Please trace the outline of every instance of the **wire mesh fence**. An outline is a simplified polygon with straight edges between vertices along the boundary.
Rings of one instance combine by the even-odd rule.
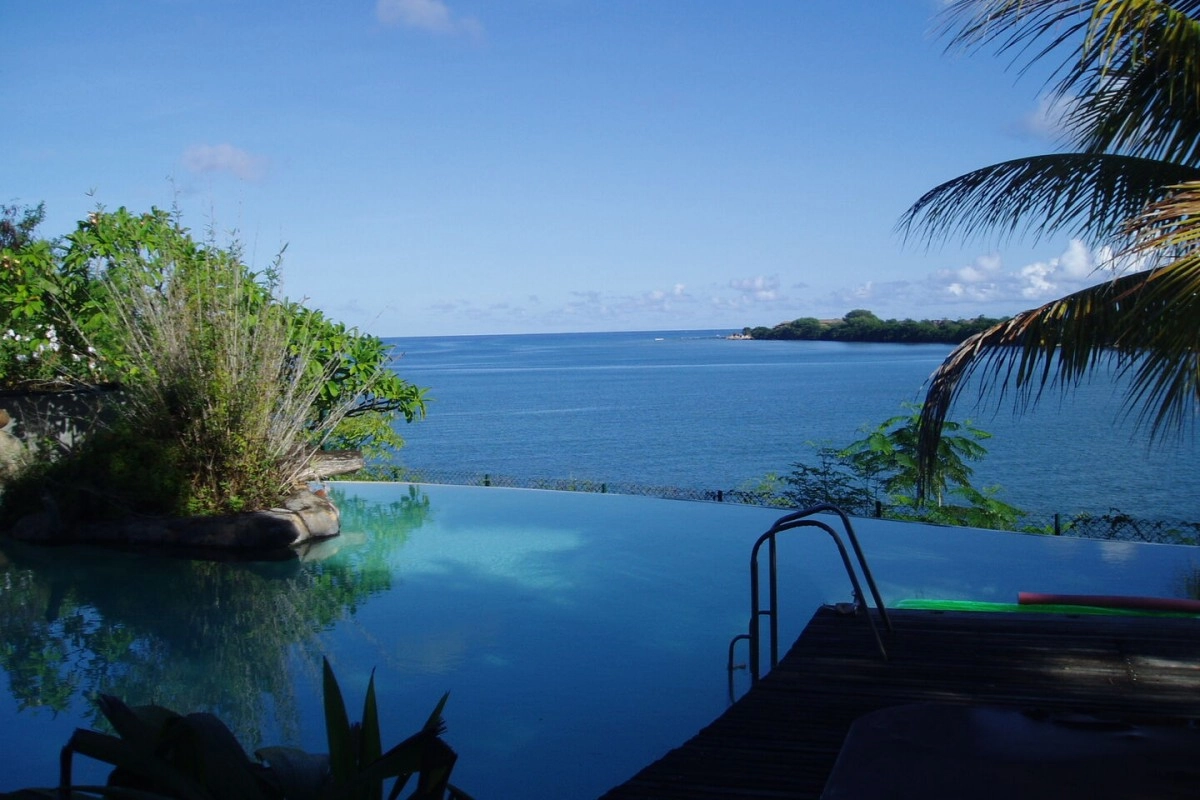
[[[689,488],[573,478],[551,478],[525,477],[489,472],[417,469],[395,464],[372,468],[358,477],[416,483],[536,489],[618,494],[681,500],[729,503],[786,509],[794,506],[778,493],[763,488]],[[1086,512],[1037,514],[1023,512],[1018,524],[1009,529],[1019,532],[1119,541],[1200,545],[1200,522],[1177,520],[1135,518],[1113,508],[1105,513]],[[859,510],[859,515],[890,519],[913,519],[912,509],[876,503],[873,509]]]

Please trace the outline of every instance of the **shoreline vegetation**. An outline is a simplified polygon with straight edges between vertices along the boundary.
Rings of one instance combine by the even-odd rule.
[[[971,319],[911,320],[881,319],[869,310],[858,309],[848,312],[843,318],[822,320],[811,317],[804,317],[770,326],[745,327],[740,334],[733,334],[728,338],[742,340],[789,340],[882,343],[931,344],[935,343],[960,344],[971,336],[982,332],[1003,321],[1003,318],[992,318],[981,316]]]

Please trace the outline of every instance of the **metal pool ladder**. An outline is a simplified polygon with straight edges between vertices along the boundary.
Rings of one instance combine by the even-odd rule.
[[[735,636],[730,642],[728,664],[731,688],[736,644],[743,639],[749,643],[749,669],[752,685],[761,678],[761,619],[766,616],[768,623],[768,639],[771,669],[778,665],[778,647],[777,536],[785,531],[802,528],[816,528],[827,532],[836,544],[853,589],[853,612],[865,617],[882,656],[886,660],[888,656],[873,615],[863,593],[859,579],[842,538],[828,523],[812,517],[821,513],[834,514],[840,518],[843,530],[853,550],[864,579],[870,591],[877,612],[889,633],[893,630],[887,612],[848,515],[838,507],[828,504],[821,504],[782,516],[757,540],[752,549],[750,568],[751,590],[751,616],[748,633]],[[759,573],[760,551],[765,543],[767,547],[768,571],[767,606],[763,608]]]

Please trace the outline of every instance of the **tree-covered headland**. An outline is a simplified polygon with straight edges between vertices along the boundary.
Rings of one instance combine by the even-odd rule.
[[[770,327],[761,326],[743,328],[742,336],[753,339],[896,343],[914,344],[923,343],[958,344],[968,338],[994,326],[1003,320],[981,316],[973,319],[903,320],[881,319],[869,310],[858,309],[848,312],[841,320],[821,320],[811,317],[804,317]]]

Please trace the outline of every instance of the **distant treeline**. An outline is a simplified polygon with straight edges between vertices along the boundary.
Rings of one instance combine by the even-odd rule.
[[[742,335],[752,339],[777,340],[797,340],[902,343],[936,343],[957,344],[1003,320],[994,318],[980,317],[967,320],[882,320],[869,310],[858,309],[848,312],[841,320],[820,320],[807,316],[769,328],[764,326],[743,328]]]

